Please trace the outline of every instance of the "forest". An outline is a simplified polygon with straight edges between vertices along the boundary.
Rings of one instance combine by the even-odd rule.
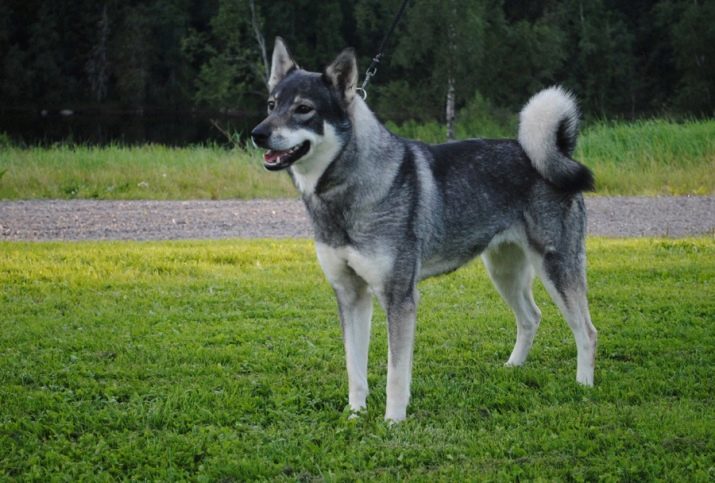
[[[715,114],[715,0],[412,0],[394,34],[370,90],[370,104],[381,117],[397,121],[444,121],[447,98],[451,95],[457,110],[477,106],[495,113],[515,111],[534,91],[557,82],[576,92],[586,117],[630,119],[657,116],[680,118],[707,117]],[[119,110],[138,112],[154,109],[247,113],[264,110],[266,71],[275,35],[284,37],[302,68],[320,70],[343,48],[350,45],[358,51],[361,73],[369,65],[402,0],[269,0],[3,0],[0,4],[0,111],[31,109]]]

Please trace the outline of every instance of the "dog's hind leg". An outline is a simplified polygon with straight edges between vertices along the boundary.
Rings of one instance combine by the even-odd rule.
[[[416,323],[416,302],[414,296],[408,296],[401,300],[395,301],[388,306],[388,359],[387,382],[387,398],[385,420],[395,422],[404,420],[406,416],[406,410],[410,397],[413,349]]]
[[[585,255],[582,247],[574,250],[550,251],[542,256],[537,255],[531,258],[543,283],[549,294],[557,305],[571,328],[577,345],[577,382],[587,386],[592,386],[594,382],[595,356],[597,341],[597,332],[591,321],[587,298],[587,289],[585,267]]]
[[[513,311],[516,317],[517,329],[516,342],[512,352],[506,364],[510,366],[520,366],[525,362],[531,347],[541,319],[541,314],[533,299],[532,292],[532,283],[534,276],[533,268],[529,262],[522,248],[514,243],[503,243],[487,250],[481,255],[490,276],[496,288]]]
[[[378,296],[387,315],[388,323],[388,343],[387,394],[385,421],[396,422],[404,420],[406,416],[406,411],[410,396],[413,350],[415,335],[417,302],[418,294],[415,286],[416,282],[416,269],[404,267],[393,270],[393,279],[378,292]],[[396,264],[398,268],[401,264],[399,260]],[[405,265],[411,265],[408,261]]]

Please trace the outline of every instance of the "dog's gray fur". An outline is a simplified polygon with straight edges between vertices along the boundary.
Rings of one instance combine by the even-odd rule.
[[[313,224],[319,261],[336,294],[344,337],[348,372],[350,409],[357,412],[365,407],[367,394],[367,359],[373,293],[387,313],[389,341],[386,420],[404,420],[409,399],[417,301],[417,281],[454,270],[481,254],[493,282],[517,317],[517,340],[507,365],[523,365],[541,319],[533,299],[530,286],[537,273],[572,328],[577,344],[577,382],[593,385],[596,331],[591,322],[587,303],[584,241],[586,226],[585,209],[581,191],[593,187],[591,171],[570,158],[578,135],[578,112],[572,96],[556,86],[534,96],[521,112],[519,140],[473,140],[430,146],[393,135],[383,126],[356,93],[357,67],[353,50],[344,50],[322,74],[299,70],[281,39],[276,39],[270,80],[269,115],[252,133],[255,144],[268,149],[264,159],[268,170],[287,169],[301,193]]]

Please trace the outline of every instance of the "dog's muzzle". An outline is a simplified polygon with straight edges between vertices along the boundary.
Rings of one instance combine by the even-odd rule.
[[[271,132],[269,127],[263,124],[260,124],[250,133],[255,146],[267,149],[263,156],[265,168],[272,171],[277,171],[287,168],[310,151],[310,141],[305,141],[302,143],[285,150],[272,149],[269,143]]]

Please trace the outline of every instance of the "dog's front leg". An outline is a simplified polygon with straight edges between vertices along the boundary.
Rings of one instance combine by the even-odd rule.
[[[365,408],[368,391],[367,372],[370,331],[372,311],[372,297],[367,284],[347,263],[346,259],[340,251],[318,242],[316,248],[318,259],[328,280],[333,288],[337,299],[344,343],[349,387],[349,404],[351,411],[357,412]]]
[[[413,285],[408,292],[398,295],[394,293],[387,297],[386,310],[388,318],[388,359],[387,382],[387,399],[385,421],[399,422],[406,418],[406,410],[410,397],[413,349],[415,333],[417,299],[415,287]]]
[[[338,303],[343,334],[349,386],[349,404],[351,411],[358,412],[366,407],[366,400],[368,393],[367,371],[372,307],[372,298],[366,284],[356,277],[347,284],[334,284],[334,289]]]

